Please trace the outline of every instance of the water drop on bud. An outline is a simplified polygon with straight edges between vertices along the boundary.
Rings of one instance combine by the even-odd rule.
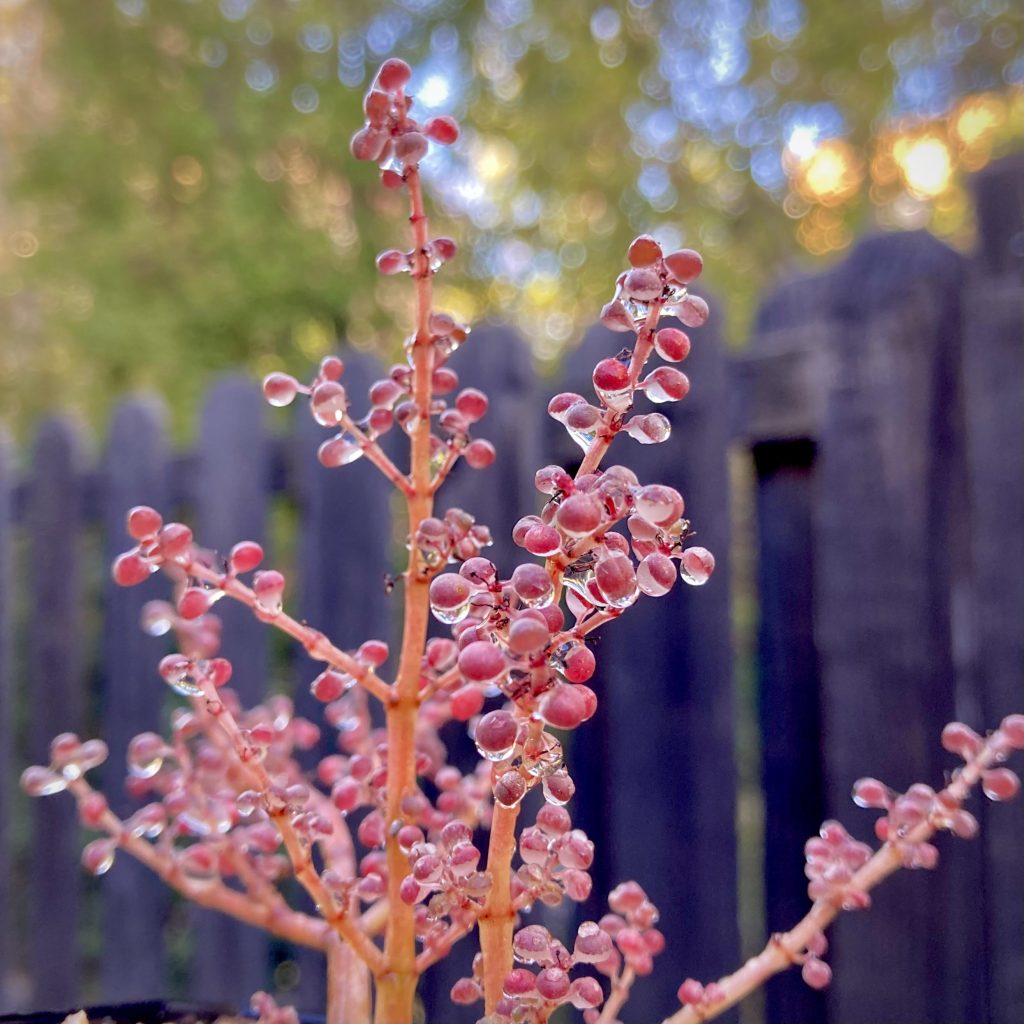
[[[810,957],[804,964],[801,971],[801,975],[805,983],[813,989],[820,990],[828,986],[832,977],[832,971],[828,964],[816,957]]]
[[[886,808],[889,804],[889,792],[887,787],[877,779],[869,778],[863,778],[854,783],[852,799],[858,806],[866,808]]]
[[[507,668],[505,656],[497,645],[487,640],[475,640],[465,646],[460,652],[458,658],[458,669],[467,681],[478,683],[492,683],[503,675]]]
[[[462,453],[467,464],[474,469],[484,469],[493,464],[496,457],[496,451],[492,443],[483,439],[476,439],[471,442]]]
[[[347,395],[344,387],[338,381],[323,381],[314,388],[311,395],[310,405],[313,416],[317,423],[323,426],[336,426],[347,411]]]
[[[687,327],[700,327],[706,322],[709,316],[709,309],[706,301],[701,297],[694,295],[689,295],[675,307],[678,318]]]
[[[562,729],[574,729],[589,717],[592,712],[582,686],[560,684],[546,693],[540,704],[539,712],[544,721],[555,728]]]
[[[595,497],[589,494],[574,494],[565,499],[558,508],[555,517],[555,523],[564,533],[571,537],[584,537],[601,526],[603,519],[601,505]]]
[[[144,558],[136,550],[120,554],[115,560],[112,567],[112,577],[119,586],[127,587],[136,585],[147,579],[156,570],[156,566]]]
[[[411,266],[408,255],[404,252],[396,249],[382,251],[376,258],[376,264],[378,271],[382,274],[389,276],[410,270]]]
[[[82,863],[85,870],[94,875],[100,876],[108,872],[114,863],[116,845],[114,840],[105,838],[95,840],[86,845],[82,853]]]
[[[252,541],[241,541],[233,547],[229,555],[229,564],[233,573],[240,574],[249,572],[257,568],[262,561],[264,556],[263,548],[257,543]]]
[[[206,613],[213,603],[214,593],[200,587],[188,587],[182,593],[178,601],[178,612],[182,619],[189,620],[197,619]]]
[[[350,151],[355,159],[363,161],[377,161],[383,154],[389,140],[389,135],[385,130],[369,124],[355,132],[350,141]]]
[[[688,356],[691,346],[689,337],[681,330],[674,328],[663,328],[656,333],[654,339],[655,349],[659,356],[669,362],[678,362],[683,360]]]
[[[499,761],[507,759],[514,748],[518,729],[515,719],[507,712],[499,710],[488,713],[479,720],[475,730],[474,741],[482,756],[488,760]]]
[[[469,583],[461,575],[454,573],[443,573],[433,579],[429,587],[429,600],[432,613],[440,622],[451,625],[461,621],[468,615],[473,591]]]
[[[285,580],[282,574],[274,570],[266,570],[256,574],[253,583],[253,591],[257,608],[269,614],[278,614],[282,609]]]
[[[714,570],[715,564],[714,556],[705,548],[696,546],[684,550],[680,559],[680,575],[685,582],[693,586],[701,586],[709,580]]]
[[[628,249],[627,258],[632,267],[647,267],[657,262],[662,256],[662,249],[653,237],[645,234],[637,237],[632,241]]]
[[[659,366],[650,373],[641,384],[648,398],[654,403],[663,403],[679,401],[687,395],[690,387],[690,382],[686,375],[672,367],[664,366]]]
[[[633,319],[621,301],[616,299],[604,305],[601,311],[600,318],[601,323],[612,331],[623,332],[632,332],[635,328]]]
[[[642,559],[636,570],[637,584],[640,590],[648,596],[659,597],[669,593],[676,580],[676,568],[670,557],[658,552],[653,552]]]
[[[516,806],[521,802],[527,791],[526,780],[516,771],[509,771],[504,773],[495,781],[493,790],[495,801],[502,806],[510,808]]]
[[[136,506],[129,510],[127,517],[127,531],[134,540],[144,540],[153,536],[159,531],[163,524],[162,518],[156,510],[148,506]]]
[[[537,607],[550,603],[553,597],[554,589],[553,584],[545,569],[541,566],[533,563],[526,563],[516,567],[511,578],[511,585],[522,604],[528,607]]]
[[[993,801],[1003,801],[1013,799],[1020,790],[1020,780],[1014,772],[1006,768],[996,768],[984,772],[982,776],[982,787],[986,796]]]
[[[660,297],[663,289],[662,281],[658,273],[653,270],[645,268],[635,268],[627,273],[622,286],[623,292],[631,298],[643,302],[648,302]]]
[[[595,392],[607,407],[620,410],[628,407],[632,400],[632,388],[628,366],[617,359],[609,358],[596,363],[592,375]]]
[[[966,760],[970,760],[980,751],[984,741],[975,731],[965,724],[960,722],[951,722],[944,727],[941,736],[942,744],[945,749],[960,756]]]
[[[289,405],[294,399],[299,389],[299,383],[295,378],[285,373],[275,372],[266,376],[263,381],[263,392],[269,404],[279,408]]]
[[[418,131],[409,131],[395,139],[394,143],[396,159],[406,168],[414,167],[427,154],[429,147],[428,139]]]

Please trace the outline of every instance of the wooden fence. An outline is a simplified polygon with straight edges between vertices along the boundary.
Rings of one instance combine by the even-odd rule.
[[[867,238],[832,272],[783,284],[763,302],[749,348],[729,360],[712,323],[695,334],[691,397],[671,411],[672,443],[617,453],[644,478],[677,485],[719,569],[710,585],[641,604],[599,640],[601,712],[575,738],[569,760],[581,783],[575,816],[598,843],[595,892],[634,876],[659,904],[669,947],[656,974],[638,985],[626,1019],[653,1022],[670,1009],[682,976],[712,978],[740,961],[737,819],[743,848],[750,842],[749,808],[763,801],[763,894],[746,898],[745,914],[774,932],[794,922],[807,907],[801,848],[825,816],[839,816],[864,839],[873,818],[848,802],[852,780],[871,773],[898,787],[940,779],[953,764],[936,739],[945,721],[960,716],[980,728],[1024,703],[1024,159],[996,164],[977,179],[979,254],[968,260],[923,232]],[[383,587],[394,543],[387,487],[368,464],[321,472],[314,457],[318,428],[303,415],[281,436],[253,384],[231,377],[210,390],[194,454],[169,453],[160,406],[134,398],[117,407],[101,457],[90,460],[77,427],[59,418],[42,424],[21,470],[6,445],[0,451],[0,1010],[153,997],[173,991],[198,999],[243,1002],[256,987],[278,985],[295,1004],[315,1010],[323,1000],[315,956],[293,953],[230,921],[183,907],[125,857],[98,883],[76,870],[80,832],[68,799],[26,801],[12,786],[22,764],[43,760],[50,736],[69,729],[105,737],[117,762],[131,736],[159,721],[166,702],[154,665],[165,648],[136,628],[142,603],[165,592],[158,579],[127,592],[112,586],[103,567],[124,545],[123,510],[142,501],[184,515],[209,547],[252,537],[269,547],[269,564],[288,564],[298,613],[345,645],[393,633],[395,610]],[[834,984],[823,996],[804,987],[794,973],[769,984],[763,1017],[774,1024],[1014,1024],[1024,997],[1024,807],[980,812],[983,836],[973,844],[944,841],[939,871],[903,874],[887,884],[870,913],[845,916],[833,935]],[[481,328],[454,362],[465,382],[484,384],[493,399],[485,433],[499,445],[500,462],[485,475],[457,472],[443,497],[493,526],[498,564],[511,565],[510,525],[537,502],[531,474],[541,464],[579,455],[539,414],[544,398],[522,342],[507,329]],[[307,690],[315,668],[300,651],[285,655],[255,619],[223,605],[225,648],[244,698],[257,699],[273,677],[293,686],[300,712],[316,714]],[[756,565],[757,729],[737,728],[737,709],[750,701],[733,663],[734,600],[730,558]],[[621,341],[597,328],[567,363],[558,387],[584,391],[593,361]],[[464,1021],[444,999],[454,967],[423,987],[430,1022]],[[750,763],[750,745],[760,749],[761,785],[741,795],[737,764]],[[374,376],[372,358],[351,358],[345,381],[354,395]],[[124,809],[117,771],[105,771],[107,798]],[[753,543],[730,539],[731,525],[750,522]]]

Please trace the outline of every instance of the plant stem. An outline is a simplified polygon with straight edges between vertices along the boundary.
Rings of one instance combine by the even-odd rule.
[[[427,258],[428,230],[418,169],[408,169],[405,180],[409,192],[415,255],[416,307],[416,330],[411,348],[413,376],[413,397],[417,412],[416,424],[411,434],[410,473],[412,492],[407,498],[410,551],[406,575],[403,632],[398,674],[386,712],[388,745],[387,824],[388,903],[390,911],[386,927],[384,953],[385,971],[378,979],[375,1024],[409,1024],[417,980],[414,908],[400,899],[400,884],[409,870],[408,858],[398,845],[397,832],[407,814],[403,809],[403,798],[416,793],[416,730],[419,702],[419,682],[429,616],[428,590],[431,570],[416,547],[415,538],[420,523],[433,513],[433,500],[430,476],[431,391],[434,355],[428,324],[431,305],[431,273]]]
[[[695,1024],[717,1017],[760,987],[772,976],[802,962],[804,952],[816,935],[824,931],[842,912],[841,904],[828,900],[817,900],[800,922],[788,932],[774,935],[761,953],[747,961],[740,969],[717,982],[725,997],[711,1005],[685,1006],[664,1020],[662,1024]],[[928,841],[938,829],[936,824],[927,819],[918,824],[900,843],[887,842],[854,874],[849,887],[867,893],[903,866],[900,845]],[[945,791],[955,799],[957,806],[962,804],[985,770],[998,760],[1002,736],[998,731],[989,738],[976,756],[958,773]]]
[[[327,946],[327,1000],[325,1024],[370,1024],[371,1014],[370,979],[368,970],[355,954],[352,948],[333,935]]]
[[[487,870],[491,878],[491,887],[484,910],[478,922],[483,960],[483,974],[486,1014],[492,1013],[501,997],[504,978],[512,970],[512,942],[515,914],[511,897],[511,862],[516,847],[515,826],[519,811],[518,805],[512,808],[495,803],[488,848]]]

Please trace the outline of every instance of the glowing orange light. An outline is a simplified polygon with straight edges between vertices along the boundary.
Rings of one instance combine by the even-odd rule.
[[[933,198],[943,193],[951,183],[953,171],[953,159],[949,148],[945,141],[935,135],[927,135],[914,138],[900,138],[894,143],[893,154],[907,189],[920,198]]]
[[[797,190],[805,198],[826,206],[839,204],[853,196],[858,190],[863,179],[863,172],[861,162],[854,148],[843,139],[829,139],[816,146],[808,156],[793,165],[790,172]]]
[[[1004,123],[1006,114],[1005,105],[998,97],[986,94],[969,98],[962,103],[954,119],[954,130],[958,138],[965,146],[972,147],[988,141],[989,136]]]

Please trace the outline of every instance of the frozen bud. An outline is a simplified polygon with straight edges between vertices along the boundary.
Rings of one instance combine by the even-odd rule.
[[[357,832],[359,840],[363,845],[369,848],[381,848],[385,845],[387,831],[383,815],[378,811],[373,811],[360,822]]]
[[[561,551],[562,539],[556,528],[543,524],[531,528],[525,535],[523,545],[531,554],[542,557],[549,557]]]
[[[583,687],[559,684],[545,694],[540,705],[539,712],[544,721],[555,728],[570,730],[576,728],[592,714],[585,696],[582,692]]]
[[[475,980],[467,977],[459,979],[451,989],[450,998],[457,1005],[470,1005],[483,999],[483,991]]]
[[[532,654],[541,650],[551,642],[551,634],[542,617],[534,613],[521,615],[510,625],[508,635],[508,647],[514,653],[524,655]]]
[[[418,881],[423,884],[432,884],[439,880],[443,872],[443,862],[437,854],[425,854],[416,859],[413,865],[413,874]]]
[[[518,729],[516,721],[512,715],[506,711],[498,710],[484,715],[477,724],[474,738],[477,746],[488,760],[503,760],[509,755],[514,747]]]
[[[520,856],[525,864],[543,864],[547,861],[550,850],[550,840],[540,828],[534,827],[527,827],[520,835],[519,844]]]
[[[610,606],[617,608],[625,608],[635,602],[638,592],[635,572],[631,558],[622,554],[616,554],[609,557],[600,559],[595,568],[595,581],[598,588]]]
[[[698,1006],[704,1000],[704,986],[699,982],[691,978],[687,978],[680,986],[677,993],[679,1000],[683,1005],[692,1006]]]
[[[593,887],[593,882],[591,877],[586,871],[578,869],[570,869],[563,872],[561,879],[567,896],[575,902],[584,902],[590,898]]]
[[[97,828],[102,822],[103,817],[107,810],[107,801],[101,792],[91,791],[79,801],[78,809],[81,822],[88,828]]]
[[[603,325],[613,331],[622,332],[631,332],[635,330],[633,319],[621,301],[615,298],[601,309],[600,320]]]
[[[516,594],[524,604],[530,607],[534,607],[550,602],[554,590],[552,582],[543,566],[532,563],[526,563],[516,567],[511,578],[511,585]]]
[[[371,125],[367,125],[355,132],[350,141],[350,151],[355,159],[363,161],[377,161],[382,155],[389,140],[389,135],[385,130]]]
[[[319,374],[322,379],[327,380],[339,380],[343,375],[345,366],[343,360],[339,357],[335,355],[327,355],[321,361],[319,367]]]
[[[310,691],[315,698],[324,703],[329,703],[339,699],[348,688],[351,678],[343,675],[331,669],[327,669],[315,678],[310,686]]]
[[[450,238],[442,236],[432,240],[430,244],[432,256],[437,260],[443,263],[447,262],[454,258],[457,252],[457,246],[454,240]]]
[[[563,674],[570,683],[584,683],[592,677],[596,668],[596,658],[589,648],[581,643],[573,646],[563,659]]]
[[[619,409],[628,408],[632,398],[632,383],[627,365],[616,358],[606,358],[597,363],[592,374],[595,393],[610,407]]]
[[[88,873],[98,876],[107,873],[114,863],[116,840],[104,838],[95,840],[86,845],[81,856],[83,866]]]
[[[637,237],[632,241],[628,249],[627,258],[632,267],[647,267],[657,262],[662,256],[662,248],[653,237],[645,234]]]
[[[965,839],[971,839],[975,838],[979,830],[979,825],[977,819],[968,811],[961,809],[954,812],[950,819],[950,829],[957,837]]]
[[[533,992],[536,987],[536,978],[532,972],[523,968],[515,968],[504,977],[502,989],[505,995],[512,997],[525,995]]]
[[[982,787],[986,796],[993,801],[1003,801],[1013,799],[1020,790],[1020,780],[1014,772],[1006,768],[996,768],[983,772],[982,777]]]
[[[575,829],[558,838],[555,845],[555,849],[559,862],[563,867],[581,870],[587,870],[592,865],[594,857],[594,845],[582,830]]]
[[[975,731],[965,724],[960,722],[951,722],[944,727],[941,736],[942,746],[947,750],[960,756],[965,760],[970,760],[980,751],[984,741]]]
[[[684,550],[680,559],[680,577],[687,583],[693,586],[701,586],[709,580],[714,570],[715,560],[711,552],[702,547],[695,546]]]
[[[200,587],[188,587],[182,593],[178,601],[178,613],[184,620],[194,620],[205,614],[213,604],[214,593]]]
[[[558,527],[569,536],[574,537],[586,536],[601,526],[603,519],[601,505],[595,497],[589,494],[578,493],[570,496],[563,501],[556,512],[555,521]]]
[[[627,273],[622,286],[624,292],[632,298],[644,302],[651,301],[660,297],[663,289],[661,278],[656,271],[645,268],[635,268]]]
[[[705,299],[695,295],[687,295],[685,299],[675,307],[679,319],[685,326],[695,328],[703,325],[709,317],[709,309]]]
[[[666,442],[671,434],[671,424],[667,418],[659,413],[632,416],[624,426],[625,431],[635,440],[642,444],[657,444]]]
[[[191,561],[193,536],[191,530],[182,523],[169,523],[161,529],[158,538],[161,555],[166,558],[184,565]]]
[[[119,555],[115,560],[112,566],[112,577],[119,586],[127,587],[136,585],[149,578],[156,567],[136,551],[131,551]]]
[[[669,592],[676,581],[676,568],[671,558],[659,552],[655,552],[646,556],[639,564],[636,571],[637,584],[642,593],[657,598]]]
[[[264,554],[262,547],[258,543],[251,541],[244,541],[234,545],[229,554],[229,567],[235,575],[249,572],[258,567],[263,560]]]
[[[545,798],[550,804],[563,805],[571,799],[575,791],[575,785],[572,779],[566,771],[560,770],[544,777],[543,782],[543,789]]]
[[[571,817],[564,807],[549,803],[542,806],[537,812],[536,821],[537,827],[547,834],[553,836],[561,835],[571,829]]]
[[[486,640],[478,640],[470,643],[460,651],[458,658],[459,671],[467,681],[478,683],[490,683],[502,676],[508,666],[505,657],[498,645]]]
[[[395,93],[404,88],[409,82],[411,78],[411,69],[408,63],[398,58],[390,58],[384,61],[377,73],[374,83],[375,88],[386,93]]]
[[[548,1001],[560,1001],[568,995],[570,988],[570,980],[568,974],[560,968],[550,967],[541,971],[536,977],[536,987],[538,994]]]
[[[395,249],[390,249],[381,252],[376,258],[376,265],[379,272],[384,275],[391,276],[409,270],[411,266],[409,258],[405,252]]]
[[[688,249],[683,249],[671,253],[664,258],[664,264],[671,277],[676,281],[682,284],[688,284],[701,274],[703,267],[703,259],[698,252]]]
[[[1000,726],[1000,730],[1009,745],[1017,749],[1024,749],[1024,715],[1018,714],[1012,714],[1004,718]]]
[[[295,378],[285,373],[276,372],[268,375],[264,378],[262,386],[264,395],[269,404],[278,407],[288,406],[294,399],[299,389],[299,383]]]
[[[573,958],[578,963],[596,963],[606,959],[612,951],[612,939],[596,922],[586,921],[579,926],[573,950]]]
[[[267,613],[276,614],[281,611],[285,581],[282,574],[274,570],[266,570],[256,574],[253,583],[253,591],[257,607]]]
[[[449,116],[443,115],[430,118],[424,125],[424,132],[431,139],[443,145],[450,145],[456,142],[459,136],[459,126],[455,119]]]
[[[466,559],[459,568],[459,575],[471,583],[483,586],[487,586],[495,581],[497,574],[497,569],[493,562],[486,558],[477,556]]]
[[[462,575],[455,573],[442,573],[432,580],[429,587],[429,601],[432,612],[437,620],[450,625],[458,622],[468,616],[473,589],[470,584]]]
[[[455,844],[451,850],[449,861],[453,874],[458,878],[464,878],[476,871],[481,855],[479,850],[468,841]]]
[[[145,540],[157,534],[163,524],[162,518],[156,510],[148,506],[136,506],[129,510],[127,517],[127,531],[134,540]]]
[[[654,403],[666,403],[678,401],[686,396],[691,386],[688,377],[680,371],[668,366],[658,366],[643,380],[642,385],[648,398]]]
[[[332,789],[331,799],[337,809],[345,815],[360,805],[363,791],[362,785],[356,778],[347,777],[339,780]]]
[[[538,470],[535,476],[535,486],[540,493],[552,495],[561,492],[566,494],[571,493],[573,486],[572,476],[561,466],[551,465]]]
[[[805,961],[801,971],[801,975],[805,983],[813,989],[822,990],[828,986],[832,977],[832,971],[828,964],[817,957],[811,957]]]
[[[547,929],[539,925],[531,925],[517,931],[513,938],[513,955],[519,962],[526,963],[547,964],[553,960],[552,938]]]
[[[678,362],[684,360],[690,352],[691,344],[688,335],[676,328],[663,328],[654,335],[654,343],[655,349],[659,356],[669,362]]]
[[[609,895],[608,902],[611,909],[616,913],[627,915],[639,909],[647,900],[646,893],[639,884],[634,881],[627,881],[616,886]]]
[[[467,464],[472,468],[478,470],[488,468],[495,461],[496,451],[492,443],[484,439],[475,439],[464,449],[463,456]]]
[[[408,168],[419,163],[427,153],[429,146],[427,138],[418,131],[409,131],[397,138],[394,143],[395,156],[404,167]]]
[[[890,797],[888,787],[876,779],[870,778],[862,778],[855,783],[853,789],[853,800],[858,806],[866,808],[885,808],[889,805]]]
[[[615,942],[626,957],[642,955],[647,951],[642,934],[636,929],[628,926],[618,930],[615,937]]]
[[[484,694],[478,685],[468,684],[457,689],[451,696],[450,709],[453,718],[458,721],[468,721],[480,712],[484,703]]]
[[[565,423],[565,418],[571,408],[580,403],[585,403],[585,399],[576,393],[566,392],[555,395],[548,403],[548,412],[551,417],[561,422]]]
[[[456,396],[455,407],[465,418],[468,423],[476,422],[484,416],[488,408],[488,399],[484,393],[474,388],[465,388]]]
[[[638,516],[656,526],[667,526],[675,522],[683,513],[685,505],[682,496],[674,489],[664,485],[652,484],[641,487],[635,494],[635,508]]]
[[[505,807],[514,807],[518,805],[525,795],[527,788],[526,783],[518,771],[509,771],[504,773],[495,781],[493,789],[494,798],[497,803]]]

